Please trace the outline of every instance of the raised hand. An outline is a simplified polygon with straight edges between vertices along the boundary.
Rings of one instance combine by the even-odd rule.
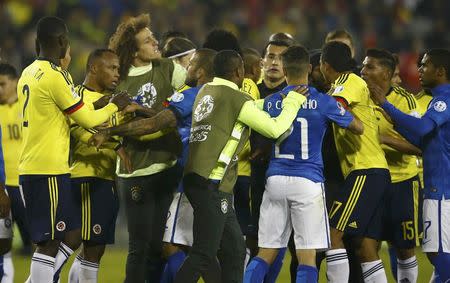
[[[369,81],[368,86],[370,93],[370,95],[375,104],[379,105],[383,104],[386,100],[386,94],[381,87],[374,83],[370,83]]]
[[[106,95],[102,97],[93,103],[94,109],[96,110],[102,108],[108,104],[111,99],[111,96],[108,96]]]
[[[88,144],[91,146],[96,146],[94,147],[98,148],[104,143],[108,141],[110,137],[109,135],[105,133],[100,131],[101,132],[96,133],[88,140]]]
[[[118,107],[119,111],[121,111],[132,102],[126,92],[120,92],[120,93],[113,95],[112,99],[111,97],[110,103],[112,103],[116,105]]]

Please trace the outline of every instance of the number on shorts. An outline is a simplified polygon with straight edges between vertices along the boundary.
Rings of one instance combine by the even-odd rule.
[[[414,230],[413,221],[405,221],[401,223],[403,232],[403,239],[406,240],[413,240],[414,238]]]

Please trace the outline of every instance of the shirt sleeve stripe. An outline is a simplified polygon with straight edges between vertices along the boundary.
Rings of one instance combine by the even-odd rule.
[[[82,100],[79,100],[78,102],[68,108],[64,110],[65,113],[69,115],[72,114],[78,110],[82,107],[84,106],[84,104]]]

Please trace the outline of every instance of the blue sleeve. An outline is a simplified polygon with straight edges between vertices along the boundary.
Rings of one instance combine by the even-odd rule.
[[[411,134],[411,133],[404,128],[400,128],[396,126],[394,126],[394,129],[402,136],[411,143],[416,146],[420,148],[421,148],[421,138],[416,135]]]
[[[448,109],[448,102],[450,102],[450,99],[441,97],[434,99],[431,103],[431,105],[423,117],[428,118],[435,122],[438,127],[442,125],[450,120],[450,109]]]
[[[354,119],[353,115],[342,106],[340,102],[339,102],[334,98],[324,94],[323,98],[326,105],[325,110],[323,114],[326,115],[327,118],[335,123],[339,126],[343,128],[347,128],[353,120]]]
[[[410,115],[404,113],[393,106],[393,105],[386,101],[381,106],[394,122],[397,130],[402,134],[402,131],[405,131],[410,134],[406,134],[413,140],[409,140],[413,143],[421,139],[435,128],[437,124],[430,118],[426,114],[421,118],[417,118]]]
[[[0,127],[0,184],[5,184],[5,175],[4,164],[4,160],[2,146],[1,139],[2,141],[1,129]]]
[[[171,100],[169,103],[169,108],[174,112],[178,119],[182,120],[183,119],[192,115],[192,109],[196,95],[191,95],[188,93],[183,92],[181,93],[175,93],[175,94],[171,96]]]

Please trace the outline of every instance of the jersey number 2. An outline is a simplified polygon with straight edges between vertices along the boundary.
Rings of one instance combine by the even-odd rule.
[[[308,121],[304,118],[297,118],[295,122],[299,122],[300,126],[300,143],[301,155],[301,159],[305,160],[309,158],[308,147]],[[275,145],[275,158],[295,159],[294,154],[281,154],[280,151],[280,147],[281,143],[291,135],[293,131],[293,125],[291,125],[291,127],[282,135],[280,137],[276,142]]]
[[[30,90],[28,85],[24,85],[22,89],[22,94],[26,96],[26,97],[23,108],[23,117],[24,121],[23,122],[23,127],[28,127],[28,120],[24,119],[27,117],[25,114],[26,109],[29,99],[30,94]]]

